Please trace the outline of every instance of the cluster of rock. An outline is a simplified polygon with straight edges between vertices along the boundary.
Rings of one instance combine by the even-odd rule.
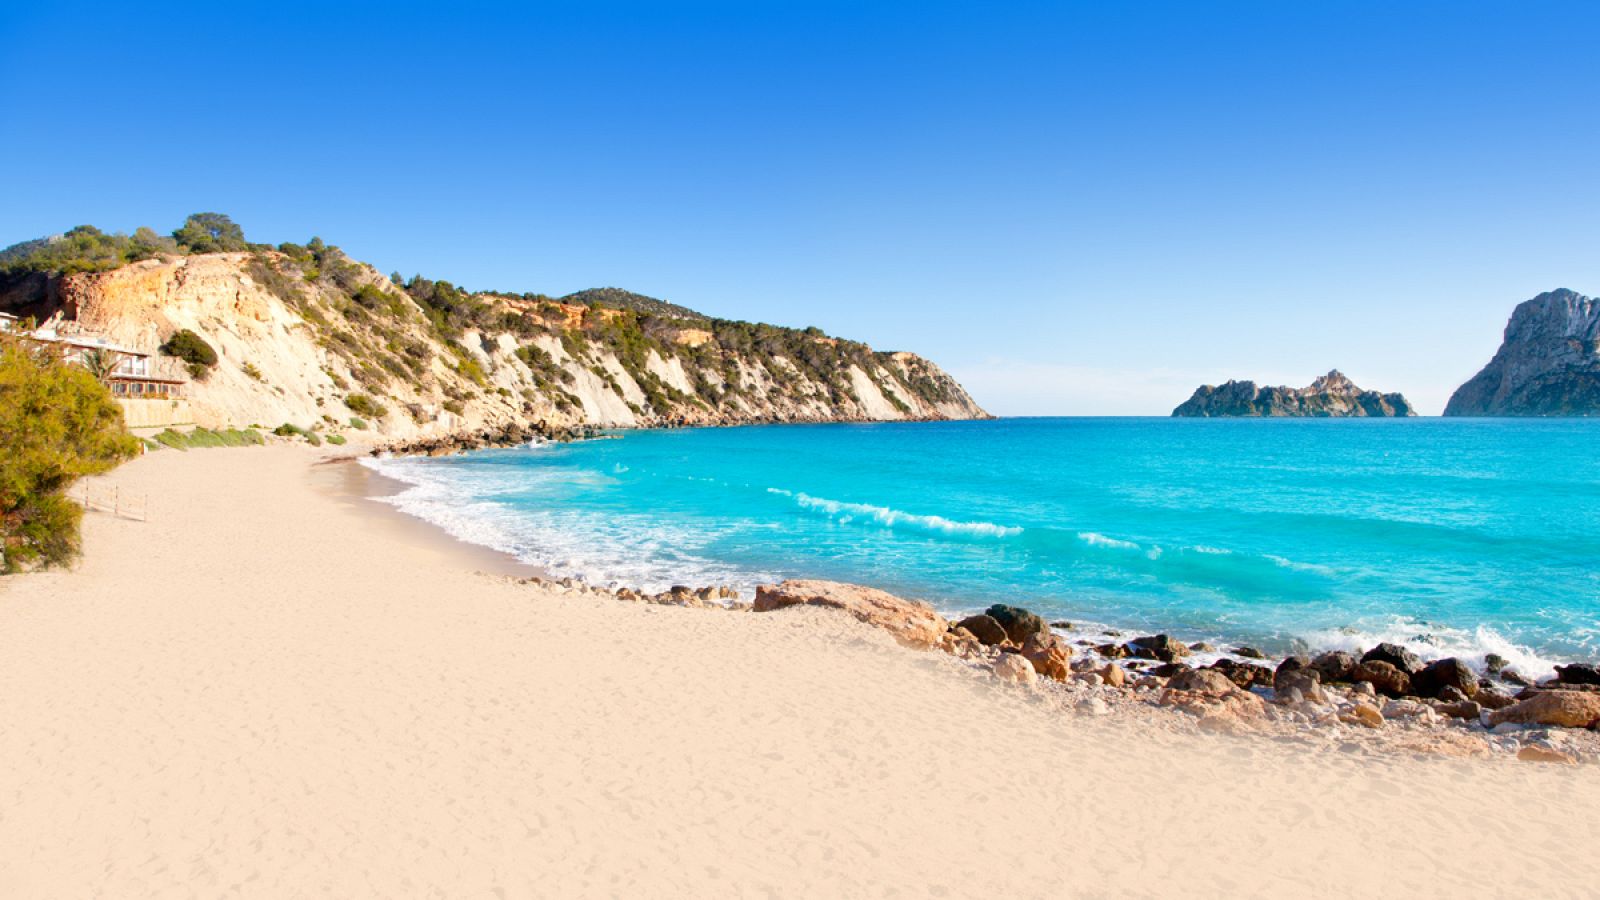
[[[556,581],[529,579],[557,592],[656,604],[766,613],[800,605],[838,610],[886,632],[906,647],[944,652],[1007,683],[1037,687],[1056,685],[1078,713],[1104,716],[1118,709],[1162,708],[1189,715],[1199,730],[1231,733],[1318,730],[1337,733],[1393,734],[1403,748],[1471,755],[1497,747],[1529,760],[1571,762],[1600,755],[1600,666],[1581,664],[1557,667],[1556,677],[1535,684],[1492,655],[1483,674],[1456,657],[1425,662],[1404,646],[1385,642],[1365,652],[1329,651],[1314,656],[1293,655],[1270,667],[1261,651],[1241,645],[1222,655],[1206,643],[1187,644],[1165,633],[1132,637],[1106,632],[1111,641],[1069,640],[1056,631],[1070,623],[1050,623],[1026,608],[1002,604],[952,622],[925,603],[859,585],[817,580],[793,580],[757,588],[753,604],[741,603],[738,592],[726,587],[677,587],[654,594],[594,587],[569,578]],[[1190,665],[1201,654],[1218,657],[1206,665]],[[1569,734],[1589,735],[1576,746]]]
[[[1304,388],[1276,387],[1259,387],[1252,381],[1229,381],[1220,386],[1204,385],[1198,388],[1191,397],[1172,412],[1173,417],[1400,417],[1417,415],[1410,404],[1400,393],[1383,393],[1361,389],[1336,369]]]
[[[1586,416],[1600,414],[1600,299],[1586,297],[1564,288],[1542,294],[1517,306],[1507,324],[1502,345],[1489,363],[1452,395],[1443,413],[1447,416]]]
[[[393,442],[373,448],[370,455],[417,456],[447,456],[479,449],[520,446],[539,441],[551,441],[562,442],[589,439],[602,435],[603,429],[590,425],[566,425],[537,421],[533,422],[515,422],[479,429],[427,435],[411,439]]]

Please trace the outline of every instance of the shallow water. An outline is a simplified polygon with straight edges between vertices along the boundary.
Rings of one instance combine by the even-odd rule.
[[[1163,628],[1187,638],[1250,642],[1270,651],[1405,640],[1427,655],[1500,653],[1530,672],[1562,659],[1600,657],[1600,420],[1209,420],[1129,419],[1014,419],[985,422],[753,427],[626,433],[615,439],[480,452],[457,458],[381,460],[374,467],[414,486],[390,501],[471,541],[506,550],[559,574],[656,590],[675,584],[732,584],[748,590],[761,581],[801,575],[859,582],[926,599],[950,613],[1003,601],[1033,607],[1049,617],[1132,629]]]

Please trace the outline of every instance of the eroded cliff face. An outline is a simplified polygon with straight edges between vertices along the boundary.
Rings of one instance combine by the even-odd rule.
[[[1415,411],[1401,394],[1363,390],[1338,371],[1334,369],[1305,388],[1259,387],[1250,381],[1230,381],[1220,386],[1205,385],[1197,389],[1190,399],[1175,409],[1172,415],[1176,417],[1394,417],[1415,415]]]
[[[1600,416],[1600,299],[1586,297],[1564,288],[1542,294],[1517,306],[1508,322],[1501,347],[1487,365],[1453,394],[1443,414],[1449,416]]]
[[[911,353],[878,353],[860,345],[808,333],[543,299],[474,295],[484,326],[456,329],[373,268],[344,260],[336,280],[278,252],[258,251],[150,259],[107,272],[65,275],[34,297],[59,319],[151,353],[178,328],[195,331],[217,350],[221,362],[187,390],[197,424],[213,427],[296,425],[346,431],[355,416],[385,436],[404,438],[526,423],[620,427],[662,425],[974,418],[987,416],[961,387],[935,365]]]

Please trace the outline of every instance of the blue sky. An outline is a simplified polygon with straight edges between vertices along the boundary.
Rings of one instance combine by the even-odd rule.
[[[809,3],[299,4],[174,6],[76,4],[0,11],[0,77],[8,89],[0,156],[7,179],[0,245],[91,222],[109,230],[172,229],[192,210],[227,211],[259,241],[303,240],[315,233],[384,269],[451,279],[468,287],[560,292],[614,284],[726,316],[806,326],[934,357],[1000,414],[1165,414],[1201,382],[1235,377],[1300,384],[1335,366],[1366,386],[1403,391],[1430,414],[1493,353],[1512,306],[1548,288],[1600,294],[1600,71],[1594,64],[1600,5],[1558,3]]]

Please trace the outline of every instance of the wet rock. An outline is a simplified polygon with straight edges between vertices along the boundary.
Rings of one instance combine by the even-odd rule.
[[[1352,674],[1352,679],[1358,682],[1370,684],[1377,692],[1390,697],[1402,697],[1410,692],[1410,678],[1407,673],[1388,662],[1381,660],[1364,660]]]
[[[1163,678],[1170,678],[1184,672],[1193,671],[1192,667],[1182,663],[1170,662],[1152,667],[1149,671],[1150,675]]]
[[[1050,622],[1050,627],[1052,628],[1071,631],[1073,627],[1072,622],[1062,621]]]
[[[1020,654],[1029,661],[1039,675],[1058,681],[1065,681],[1069,674],[1069,661],[1072,656],[1072,649],[1064,640],[1046,630],[1032,634],[1024,641]]]
[[[1031,635],[1042,632],[1048,633],[1049,629],[1041,617],[1027,609],[1000,604],[995,604],[986,609],[986,614],[1000,624],[1009,639],[1015,644],[1022,645]]]
[[[1300,654],[1296,654],[1285,657],[1274,670],[1274,677],[1290,672],[1311,669],[1311,662],[1309,657]]]
[[[1320,677],[1314,669],[1293,669],[1285,671],[1281,669],[1274,677],[1274,693],[1280,701],[1293,702],[1290,693],[1303,700],[1319,704],[1325,702],[1326,698],[1320,684]]]
[[[1222,695],[1233,693],[1238,689],[1234,682],[1224,673],[1217,669],[1186,669],[1172,675],[1167,684],[1169,690],[1183,691]]]
[[[993,646],[1002,643],[1008,639],[1006,631],[997,620],[985,614],[978,614],[961,620],[955,624],[957,628],[965,629],[970,633],[981,643],[986,646]]]
[[[1540,691],[1526,699],[1490,713],[1488,722],[1491,727],[1506,723],[1544,725],[1578,728],[1588,727],[1600,720],[1600,693],[1562,690]]]
[[[1486,672],[1491,675],[1497,675],[1508,666],[1509,662],[1503,656],[1493,653],[1487,653],[1484,661]]]
[[[1466,695],[1456,688],[1448,685],[1440,689],[1436,695],[1436,699],[1445,703],[1454,703],[1469,699]]]
[[[1266,655],[1260,650],[1250,646],[1240,646],[1235,648],[1231,651],[1234,655],[1246,658],[1255,659],[1265,659]]]
[[[1555,667],[1558,681],[1565,684],[1583,684],[1600,685],[1600,667],[1590,664],[1577,663],[1568,665]]]
[[[758,587],[753,608],[755,612],[766,612],[796,605],[811,605],[841,609],[863,622],[887,630],[902,644],[919,648],[940,647],[942,636],[949,629],[946,620],[925,603],[901,598],[876,589],[836,582],[813,580],[790,580],[777,585],[763,585]]]
[[[999,660],[995,661],[992,672],[996,677],[1005,682],[1027,685],[1034,684],[1037,680],[1038,676],[1032,665],[1018,654],[1012,653],[1002,653]]]
[[[1359,663],[1353,654],[1345,651],[1329,651],[1319,655],[1312,660],[1311,667],[1317,671],[1323,684],[1351,681],[1355,669]]]
[[[1416,695],[1424,697],[1439,697],[1442,689],[1451,688],[1458,692],[1465,698],[1469,699],[1476,695],[1479,688],[1479,681],[1475,672],[1464,662],[1455,657],[1436,660],[1429,663],[1411,677],[1411,689]]]
[[[1214,652],[1216,648],[1212,644],[1202,641],[1187,646],[1191,653],[1209,653]]]
[[[1145,658],[1170,662],[1189,655],[1189,647],[1165,634],[1138,637],[1129,642],[1135,655]]]
[[[1256,686],[1271,686],[1275,674],[1266,667],[1225,658],[1212,664],[1209,668],[1222,672],[1238,687],[1246,689]]]
[[[1402,645],[1385,642],[1378,645],[1364,654],[1361,659],[1362,663],[1373,662],[1382,662],[1387,663],[1409,676],[1422,670],[1422,661],[1417,655]]]
[[[1520,687],[1525,687],[1533,684],[1532,680],[1522,675],[1514,669],[1506,668],[1499,673],[1499,677],[1504,683]]]
[[[1129,651],[1126,645],[1118,643],[1108,643],[1099,645],[1094,648],[1097,653],[1109,659],[1120,659],[1125,658],[1129,655]]]

